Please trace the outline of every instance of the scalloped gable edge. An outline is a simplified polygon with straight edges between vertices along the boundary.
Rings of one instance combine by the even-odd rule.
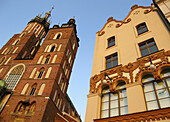
[[[118,23],[120,23],[116,25],[116,29],[117,28],[124,24],[125,22],[125,24],[131,21],[131,18],[128,18],[134,10],[139,9],[137,8],[149,9],[151,10],[146,10],[145,9],[144,14],[150,13],[149,12],[153,11],[153,6],[152,8],[153,4],[152,2],[151,6],[146,7],[142,6],[140,6],[136,5],[136,4],[131,7],[131,10],[127,16],[123,21],[118,21],[120,20],[113,19],[113,17],[111,17],[107,19],[107,23],[105,23],[105,24],[101,30],[96,33],[96,35],[97,33],[99,37],[100,36],[104,34],[106,32],[102,30],[106,27],[107,24],[113,21]]]

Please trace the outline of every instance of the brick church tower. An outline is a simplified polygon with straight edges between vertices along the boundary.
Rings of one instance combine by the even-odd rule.
[[[51,15],[51,11],[48,11],[42,18],[40,14],[30,21],[24,30],[20,34],[16,34],[4,45],[0,51],[0,77],[1,81],[0,85],[0,93],[1,97],[0,102],[0,121],[28,122],[37,122],[41,121],[43,122],[48,121],[53,122],[55,121],[60,122],[70,121],[77,122],[81,121],[80,117],[77,112],[74,106],[69,98],[67,94],[67,90],[70,76],[72,71],[73,64],[79,44],[79,39],[77,36],[75,20],[76,19],[72,18],[65,24],[60,27],[59,25],[54,25],[53,28],[49,29],[50,24],[50,20],[48,20]],[[40,47],[41,42],[45,36],[45,39]]]

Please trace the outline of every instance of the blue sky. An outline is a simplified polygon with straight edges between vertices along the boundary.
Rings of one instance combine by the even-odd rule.
[[[29,21],[37,15],[50,10],[53,5],[54,9],[52,12],[52,22],[51,27],[55,24],[61,23],[59,24],[67,23],[69,19],[75,16],[77,27],[77,34],[80,39],[80,45],[76,57],[73,68],[69,86],[68,93],[74,105],[81,116],[81,117],[84,122],[86,107],[87,97],[89,89],[93,59],[95,40],[96,32],[102,29],[108,18],[112,17],[117,20],[123,20],[127,16],[130,11],[132,6],[136,4],[142,6],[150,6],[153,0],[59,0],[1,0],[0,3],[0,48],[15,34],[19,34],[26,26]]]

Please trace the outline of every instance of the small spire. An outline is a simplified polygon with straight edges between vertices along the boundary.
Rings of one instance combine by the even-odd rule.
[[[60,22],[60,20],[58,23],[59,26]]]
[[[51,12],[54,8],[53,6],[52,9],[48,12],[46,12],[45,16],[42,18],[45,18],[47,21],[50,16],[51,16]]]

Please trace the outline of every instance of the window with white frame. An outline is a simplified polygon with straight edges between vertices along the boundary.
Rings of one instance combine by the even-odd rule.
[[[10,89],[14,89],[17,84],[18,83],[20,78],[22,75],[24,71],[24,66],[23,65],[19,65],[17,66],[10,71],[9,74],[8,73],[5,79],[6,85],[7,83],[7,88]]]
[[[147,110],[161,109],[162,108],[170,107],[170,76],[169,78],[170,74],[170,69],[166,69],[168,70],[163,70],[161,74],[164,75],[169,75],[166,77],[162,77],[162,80],[155,80],[152,74],[148,74],[142,77],[143,89],[145,97],[146,104]]]
[[[120,81],[118,85],[116,87],[115,92],[110,92],[109,90],[109,86],[105,86],[102,90],[101,105],[101,118],[111,117],[116,116],[128,114],[128,110],[127,97],[126,89],[124,85],[125,85],[125,82],[124,81]]]

